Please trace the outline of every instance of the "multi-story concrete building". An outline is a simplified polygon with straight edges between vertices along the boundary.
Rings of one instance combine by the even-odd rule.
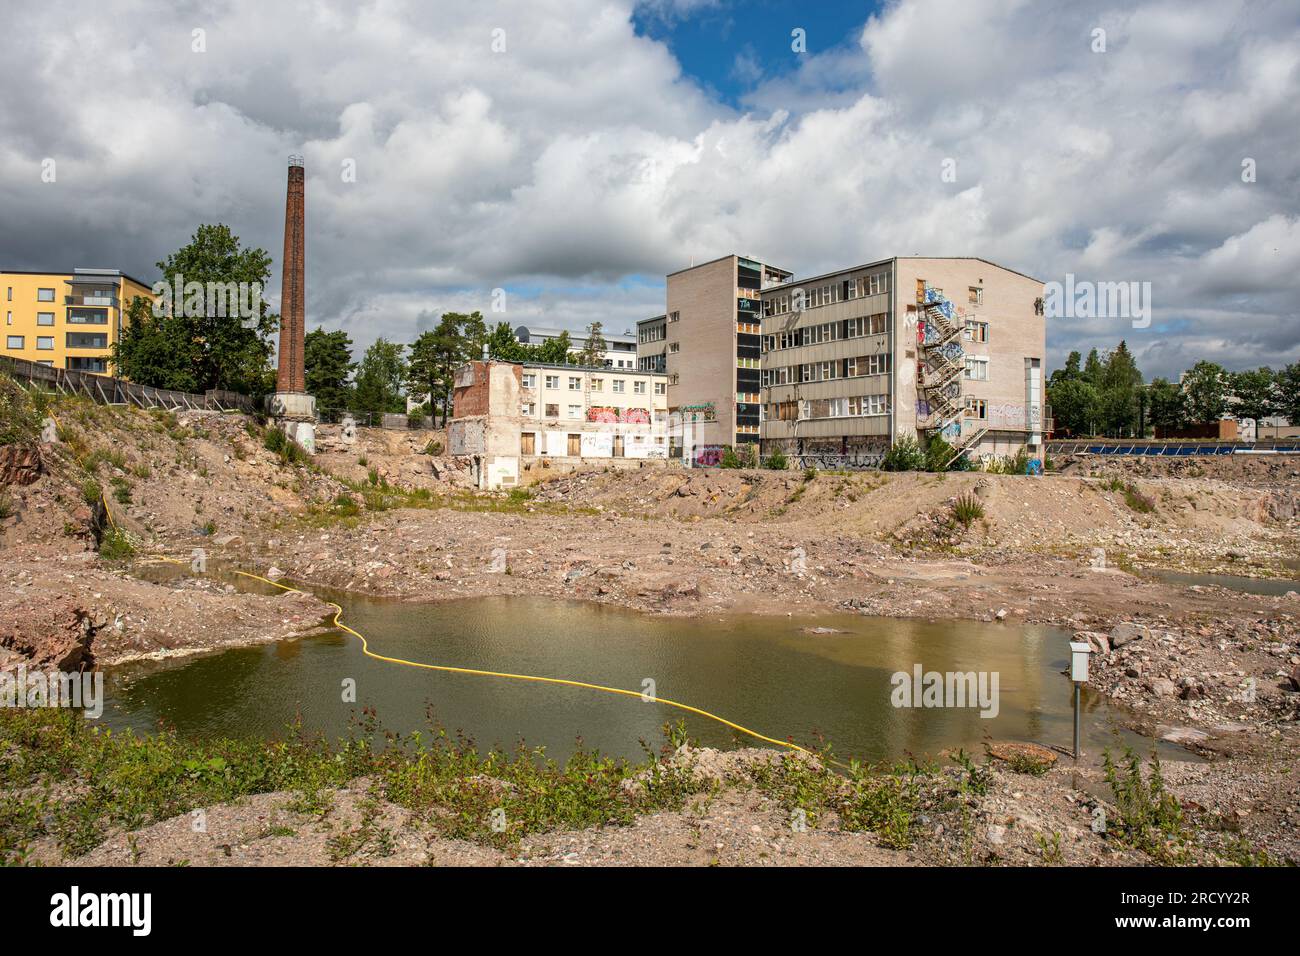
[[[606,367],[617,369],[637,369],[637,338],[630,333],[619,334],[601,332],[606,344],[603,356]],[[539,345],[557,338],[567,330],[522,325],[515,328],[515,336],[521,344]],[[583,333],[568,332],[570,339],[572,352],[581,352],[587,347],[587,335]]]
[[[666,372],[666,314],[637,321],[637,368],[641,371],[649,371]]]
[[[872,464],[901,436],[941,434],[956,449],[975,456],[1041,450],[1044,416],[1045,319],[1041,307],[1044,283],[982,259],[895,257],[787,283],[762,291],[762,390],[765,413],[761,430],[763,454],[778,448],[792,455],[828,462]]]
[[[134,297],[139,296],[155,301],[149,286],[117,270],[77,268],[70,273],[0,271],[0,289],[4,295],[4,349],[0,354],[63,369],[104,374],[111,373],[111,347],[121,334],[123,319]]]
[[[592,458],[606,461],[660,459],[668,457],[666,375],[627,369],[476,360],[457,370],[453,393],[454,409],[448,432],[449,453],[474,458],[476,482],[484,489],[516,486],[531,466],[543,459],[556,464],[575,465]]]
[[[658,355],[661,340],[667,377],[669,413],[681,424],[680,434],[672,435],[674,457],[689,447],[692,461],[710,462],[722,446],[758,443],[760,433],[761,291],[790,280],[791,273],[749,258],[733,254],[668,275],[663,338],[638,343],[638,358]],[[659,319],[645,321],[646,328],[654,328]]]

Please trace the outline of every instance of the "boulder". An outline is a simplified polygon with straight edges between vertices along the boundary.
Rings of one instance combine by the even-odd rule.
[[[1111,647],[1118,648],[1132,641],[1149,637],[1150,632],[1146,625],[1129,622],[1125,622],[1115,626],[1109,633],[1109,640]]]

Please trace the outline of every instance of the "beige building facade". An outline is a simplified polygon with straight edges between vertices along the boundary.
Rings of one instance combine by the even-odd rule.
[[[761,422],[761,290],[787,281],[792,274],[754,259],[733,254],[670,274],[666,281],[666,312],[662,342],[669,414],[680,424],[680,435],[674,435],[673,456],[689,455],[693,463],[710,464],[723,446],[759,443]],[[638,341],[638,357],[648,357],[659,349],[659,342]]]
[[[448,450],[452,455],[473,457],[475,482],[482,489],[510,488],[521,484],[529,468],[541,460],[569,465],[595,460],[609,462],[662,460],[668,456],[667,376],[629,369],[476,360],[457,370],[453,393],[453,417],[448,426]]]
[[[957,450],[973,458],[1014,453],[1023,448],[1040,457],[1046,421],[1044,369],[1046,327],[1042,309],[1043,283],[983,259],[898,257],[768,287],[763,292],[761,387],[763,408],[761,434],[763,455],[779,449],[808,463],[873,465],[899,437],[941,435]]]

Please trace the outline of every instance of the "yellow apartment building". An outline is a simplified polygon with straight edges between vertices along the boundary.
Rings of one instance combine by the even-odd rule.
[[[125,316],[134,297],[154,298],[150,286],[115,269],[76,268],[71,272],[31,272],[0,270],[0,307],[4,312],[4,338],[0,354],[66,370],[111,374],[111,347],[120,335]]]

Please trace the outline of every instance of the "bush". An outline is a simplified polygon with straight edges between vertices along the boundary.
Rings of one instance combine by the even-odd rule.
[[[427,443],[423,451],[424,454],[432,456],[440,456],[443,452],[443,446],[441,442],[437,440],[431,439]]]
[[[926,467],[927,459],[914,435],[904,435],[893,443],[883,458],[881,468],[886,471],[917,471],[922,470]]]
[[[965,528],[969,528],[974,521],[982,519],[985,513],[981,502],[973,495],[969,493],[964,493],[958,496],[953,506],[953,517]]]
[[[412,429],[421,429],[425,426],[426,416],[418,407],[407,414],[408,427]]]
[[[300,446],[275,425],[271,424],[266,427],[263,438],[264,447],[278,455],[282,464],[290,465],[300,463],[306,460],[306,454]]]
[[[926,450],[926,470],[932,472],[943,472],[948,470],[948,463],[956,453],[956,449],[941,435],[935,434],[929,440]]]
[[[755,452],[752,444],[746,444],[738,447],[734,446],[724,446],[719,467],[731,469],[753,468],[755,464]]]
[[[102,558],[112,561],[123,561],[133,557],[134,549],[124,531],[119,528],[114,527],[106,530],[101,537],[99,548],[99,553]]]
[[[772,470],[786,470],[788,467],[788,461],[787,457],[782,450],[778,448],[773,451],[763,462],[763,467]]]
[[[7,375],[0,373],[0,446],[5,445],[35,442],[39,436],[42,422],[42,412],[35,397],[27,392]]]

